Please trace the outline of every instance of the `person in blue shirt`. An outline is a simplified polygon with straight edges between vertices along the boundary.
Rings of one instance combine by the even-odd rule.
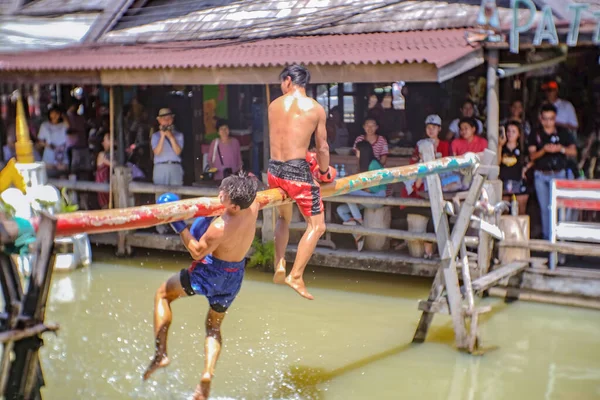
[[[381,169],[383,168],[382,164],[377,160],[374,154],[372,145],[367,140],[356,143],[355,153],[359,161],[359,173]],[[361,204],[348,203],[338,206],[336,211],[342,220],[344,225],[362,225],[363,219],[361,212],[361,208],[370,208],[372,209],[381,207],[381,205],[369,204]],[[369,188],[348,193],[354,196],[375,197],[386,197],[387,185],[379,185]],[[359,234],[353,234],[358,250],[361,251],[364,246],[364,237]]]

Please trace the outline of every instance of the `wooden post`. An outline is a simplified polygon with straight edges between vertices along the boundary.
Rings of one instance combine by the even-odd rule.
[[[265,86],[265,108],[263,126],[263,162],[264,170],[266,171],[270,157],[270,141],[269,132],[268,111],[271,100],[270,88],[267,83]],[[264,180],[262,181],[266,183],[268,181]]]
[[[498,147],[499,114],[499,99],[498,95],[499,87],[497,76],[497,72],[499,60],[499,51],[496,49],[487,49],[487,115],[486,124],[487,130],[488,148],[495,152],[497,151]]]
[[[8,255],[0,254],[1,273],[0,279],[6,304],[13,305],[8,307],[9,311],[8,326],[3,326],[10,331],[2,334],[4,349],[2,357],[0,380],[0,397],[8,399],[41,399],[40,389],[44,383],[38,356],[38,351],[43,342],[40,336],[41,332],[46,330],[43,324],[53,269],[54,263],[54,256],[53,252],[56,227],[56,219],[43,212],[37,235],[37,242],[35,262],[33,266],[27,293],[23,294],[18,275],[17,268]],[[17,320],[25,325],[19,333],[15,330]],[[32,327],[36,329],[26,329]]]
[[[483,230],[479,229],[478,264],[479,276],[483,276],[487,274],[491,266],[494,241],[492,237]],[[502,181],[496,180],[491,181],[486,181],[483,186],[484,190],[487,192],[490,204],[494,205],[502,200]],[[489,216],[483,216],[484,219],[489,221]],[[495,220],[490,222],[495,224]]]
[[[444,203],[441,182],[438,175],[428,175],[427,180],[433,221],[437,239],[438,248],[441,258],[441,266],[436,274],[428,300],[432,302],[440,301],[445,286],[447,294],[448,305],[452,318],[455,335],[455,342],[458,348],[466,348],[467,334],[462,307],[461,296],[455,262],[457,249],[450,237],[448,219],[444,211]],[[424,311],[419,322],[417,329],[413,338],[413,342],[424,342],[434,314],[430,312]],[[420,152],[425,162],[436,159],[432,140],[423,140],[418,143]],[[464,215],[464,210],[461,209],[462,219],[469,218]],[[461,236],[466,233],[466,225]]]
[[[122,166],[116,166],[114,174],[114,178],[112,181],[112,188],[115,195],[115,203],[117,208],[125,208],[134,206],[134,199],[129,190],[129,186],[132,180],[132,173],[131,168]],[[127,237],[130,231],[118,231],[117,255],[119,256],[132,255],[132,248],[127,242]]]

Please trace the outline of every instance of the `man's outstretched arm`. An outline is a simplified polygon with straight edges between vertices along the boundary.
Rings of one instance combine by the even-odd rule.
[[[214,251],[222,241],[224,228],[224,222],[220,219],[211,224],[208,229],[199,240],[195,239],[187,228],[182,231],[180,235],[183,242],[193,259],[197,260],[201,260]]]

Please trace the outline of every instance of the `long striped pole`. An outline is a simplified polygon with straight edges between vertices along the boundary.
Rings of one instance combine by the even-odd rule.
[[[209,198],[204,197],[184,200],[176,202],[119,209],[77,212],[57,215],[57,236],[68,236],[80,233],[102,233],[146,228],[175,221],[189,219],[202,216],[211,216],[220,215],[224,210],[217,197]],[[322,198],[338,196],[370,187],[385,184],[392,184],[424,177],[429,175],[477,167],[479,162],[478,157],[472,153],[468,153],[462,156],[442,158],[429,162],[366,172],[338,179],[321,187]],[[257,200],[262,208],[273,207],[292,201],[279,189],[270,189],[257,193]]]

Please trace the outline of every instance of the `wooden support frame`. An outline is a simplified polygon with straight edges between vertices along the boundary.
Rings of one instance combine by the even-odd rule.
[[[476,333],[477,323],[477,316],[473,317],[475,313],[471,291],[469,304],[467,306],[467,313],[463,311],[463,301],[459,284],[456,260],[459,250],[463,258],[468,260],[464,238],[470,222],[470,218],[475,208],[475,204],[480,195],[485,179],[481,171],[477,171],[459,214],[451,235],[449,228],[448,218],[443,209],[443,196],[440,179],[438,175],[427,176],[427,183],[429,188],[432,214],[441,260],[441,264],[435,277],[427,302],[432,305],[439,304],[443,305],[447,302],[449,312],[451,316],[455,335],[455,343],[457,348],[471,352],[476,349],[478,342]],[[424,342],[433,319],[434,311],[444,308],[440,307],[433,307],[423,311],[412,341],[418,343]],[[434,146],[432,140],[423,140],[418,143],[419,150],[425,162],[435,159]],[[486,150],[483,156],[483,163],[487,165],[491,163],[495,156],[494,152]],[[467,333],[466,318],[466,313],[471,314],[471,329]],[[467,274],[469,274],[469,268],[463,268]],[[446,298],[442,297],[445,290]],[[468,279],[470,284],[470,275]]]
[[[37,235],[36,249],[32,271],[27,292],[23,293],[17,268],[10,257],[4,253],[0,253],[0,264],[2,268],[0,278],[8,316],[8,323],[3,325],[3,331],[0,335],[0,339],[4,346],[2,357],[0,375],[0,397],[11,399],[41,399],[40,390],[44,383],[38,355],[38,351],[43,342],[40,336],[42,332],[59,329],[56,325],[44,325],[45,312],[50,286],[54,263],[54,241],[56,229],[56,219],[48,214],[43,213]]]

